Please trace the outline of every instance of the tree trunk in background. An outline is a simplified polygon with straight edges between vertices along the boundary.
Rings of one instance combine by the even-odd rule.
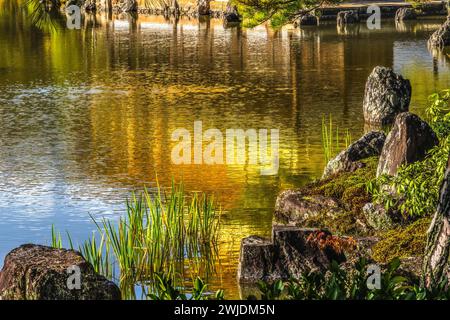
[[[197,4],[198,8],[198,14],[201,15],[209,15],[210,13],[210,0],[198,0]]]
[[[423,281],[425,286],[430,289],[436,288],[444,279],[449,279],[450,273],[450,263],[449,259],[450,247],[450,154],[444,179],[444,180],[441,186],[439,202],[434,216],[428,231],[426,248],[425,252],[423,272]]]

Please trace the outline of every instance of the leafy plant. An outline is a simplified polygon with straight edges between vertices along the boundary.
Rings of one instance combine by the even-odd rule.
[[[304,273],[297,279],[292,278],[285,282],[279,280],[272,284],[261,282],[258,285],[262,299],[270,299],[279,298],[284,287],[286,291],[282,298],[296,300],[342,300],[346,299],[355,300],[399,300],[448,299],[450,291],[446,282],[441,284],[438,288],[433,291],[428,290],[399,273],[400,260],[396,257],[386,265],[380,276],[380,289],[369,289],[367,285],[368,276],[367,272],[369,264],[368,260],[363,257],[354,263],[351,268],[342,268],[337,262],[332,262],[327,272],[313,271]]]
[[[275,300],[280,298],[283,292],[284,288],[284,284],[282,280],[276,280],[275,282],[271,283],[266,282],[262,281],[258,281],[257,285],[259,290],[261,293],[261,299],[264,300]]]
[[[206,292],[207,286],[201,278],[197,277],[193,282],[192,291],[189,293],[183,293],[182,288],[178,288],[174,287],[173,283],[171,278],[163,274],[155,274],[155,278],[156,284],[154,293],[149,293],[148,296],[151,300],[224,300],[224,295],[223,290],[218,290],[213,294],[209,294]]]
[[[429,96],[429,105],[426,110],[430,125],[440,139],[439,145],[431,149],[423,161],[419,161],[411,164],[401,166],[398,170],[396,176],[390,176],[384,175],[374,180],[370,181],[367,185],[367,189],[372,195],[375,202],[384,204],[385,208],[389,210],[391,209],[400,211],[405,216],[415,216],[417,217],[429,215],[435,210],[438,200],[440,186],[443,179],[450,149],[450,110],[448,103],[450,96],[450,90],[445,90]]]

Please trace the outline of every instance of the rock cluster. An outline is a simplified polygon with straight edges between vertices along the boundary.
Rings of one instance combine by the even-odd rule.
[[[308,240],[313,231],[304,227],[328,219],[332,220],[344,219],[353,230],[390,230],[400,222],[397,212],[390,212],[380,204],[368,203],[371,198],[361,190],[362,177],[366,177],[367,172],[362,171],[361,175],[348,176],[356,181],[353,186],[350,182],[348,187],[342,184],[342,173],[351,172],[368,165],[373,169],[373,163],[366,159],[378,155],[377,176],[382,174],[395,175],[401,165],[423,160],[429,150],[438,144],[438,139],[430,126],[416,115],[408,112],[411,94],[410,82],[386,67],[375,67],[367,81],[364,97],[363,109],[366,122],[381,125],[392,125],[388,136],[382,131],[370,131],[349,146],[327,164],[321,180],[304,189],[283,191],[277,198],[275,206],[273,233],[272,240],[252,236],[242,240],[238,279],[242,282],[269,281],[282,278],[296,277],[306,270],[314,269],[324,270],[332,259],[347,260],[343,265],[347,265],[349,257],[342,256],[337,252],[324,251],[319,247],[311,246]],[[379,239],[370,239],[370,245],[363,248],[370,248]],[[353,197],[349,202],[348,196]]]
[[[331,246],[321,247],[309,239],[321,232],[324,234],[329,235],[327,231],[321,231],[317,229],[309,229],[290,226],[274,226],[273,231],[272,240],[262,238],[255,236],[251,236],[243,239],[241,243],[240,259],[238,269],[238,278],[240,282],[272,281],[278,279],[287,279],[292,276],[299,277],[303,272],[311,270],[320,270],[325,271],[333,260],[340,263],[346,260],[344,253],[336,251]]]

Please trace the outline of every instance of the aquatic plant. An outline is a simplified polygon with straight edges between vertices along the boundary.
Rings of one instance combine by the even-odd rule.
[[[335,129],[334,128],[331,114],[328,117],[328,122],[324,115],[322,118],[322,147],[326,163],[327,163],[343,148],[347,148],[350,144],[352,140],[351,135],[348,129],[345,132],[345,134],[342,138],[337,125]]]
[[[118,269],[119,281],[127,292],[132,295],[134,285],[139,284],[150,287],[158,283],[155,275],[162,274],[170,278],[173,283],[181,286],[188,271],[192,276],[201,274],[207,277],[214,271],[214,266],[217,256],[217,250],[220,210],[216,208],[214,199],[203,194],[194,193],[188,196],[184,191],[182,184],[177,185],[173,183],[170,192],[165,192],[158,184],[154,193],[149,193],[146,188],[140,196],[133,194],[126,204],[126,215],[121,217],[116,224],[105,218],[98,222],[92,217],[97,229],[99,240],[94,235],[82,244],[79,249],[85,259],[93,265],[95,270],[109,278],[113,278],[115,267]],[[61,247],[61,236],[52,228],[52,246]]]

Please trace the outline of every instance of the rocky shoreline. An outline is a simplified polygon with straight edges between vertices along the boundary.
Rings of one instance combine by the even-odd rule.
[[[411,86],[408,80],[386,67],[376,67],[367,79],[363,105],[363,110],[365,121],[379,126],[379,131],[371,130],[340,153],[327,164],[321,179],[297,190],[286,190],[279,195],[276,202],[273,223],[272,239],[257,238],[253,236],[243,239],[241,245],[238,279],[240,283],[245,283],[298,277],[301,271],[327,270],[333,260],[343,265],[349,261],[355,261],[355,257],[365,256],[371,259],[374,249],[385,250],[376,244],[382,239],[376,237],[382,231],[394,229],[405,225],[404,217],[400,213],[387,210],[373,201],[365,186],[367,181],[382,175],[395,175],[400,166],[423,160],[429,150],[438,144],[437,136],[426,122],[408,111],[411,94]],[[414,266],[407,271],[419,279],[421,270],[422,255],[405,257],[408,266]],[[348,246],[349,239],[354,244]],[[389,131],[386,137],[385,131]]]

